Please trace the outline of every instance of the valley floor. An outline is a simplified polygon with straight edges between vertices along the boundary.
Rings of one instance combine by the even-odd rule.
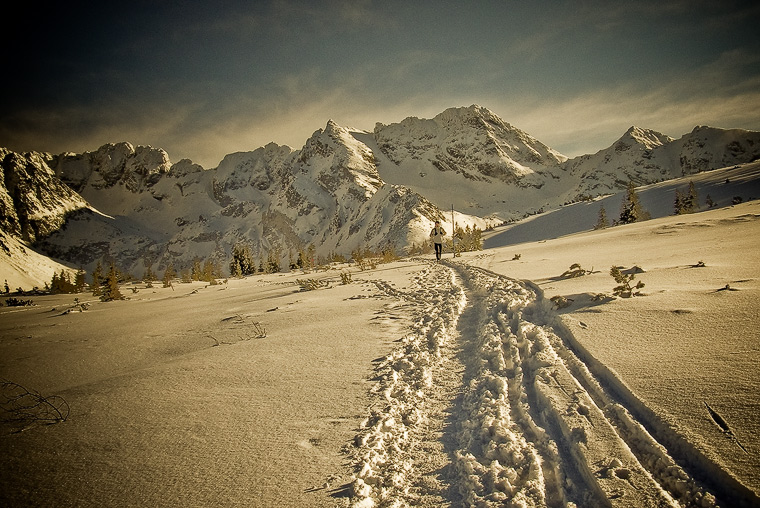
[[[42,425],[39,410],[4,414],[0,447],[3,458],[0,501],[5,506],[601,506],[757,506],[760,481],[758,410],[759,327],[760,206],[753,202],[735,207],[469,254],[437,264],[428,259],[410,259],[361,272],[349,267],[354,281],[343,286],[339,271],[253,277],[218,286],[195,283],[166,288],[122,288],[129,301],[105,303],[92,300],[89,310],[70,312],[72,295],[38,297],[34,307],[0,308],[0,377],[47,396],[60,395],[71,409],[66,422]],[[636,269],[644,296],[611,300],[610,265]],[[324,280],[330,287],[300,292],[299,278]],[[561,275],[575,262],[588,270],[580,278]]]

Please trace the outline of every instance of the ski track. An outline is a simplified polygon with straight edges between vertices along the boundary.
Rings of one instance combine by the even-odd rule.
[[[614,383],[603,370],[604,384],[568,345],[568,331],[555,316],[549,303],[530,285],[482,269],[448,262],[431,264],[414,277],[410,291],[401,291],[382,281],[373,282],[385,294],[414,309],[408,332],[375,368],[374,401],[354,440],[351,455],[355,473],[350,489],[351,505],[356,508],[413,506],[544,507],[606,506],[615,507],[717,507],[716,497],[678,465],[627,408],[639,403],[603,387]]]

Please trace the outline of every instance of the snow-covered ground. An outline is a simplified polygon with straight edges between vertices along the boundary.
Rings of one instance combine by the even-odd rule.
[[[760,363],[760,201],[751,202],[596,231],[553,231],[538,217],[519,226],[531,241],[516,244],[517,226],[494,232],[486,250],[434,263],[429,257],[404,260],[365,271],[346,266],[324,272],[269,275],[229,281],[226,285],[178,284],[171,288],[123,287],[127,301],[103,303],[88,295],[89,310],[66,312],[73,304],[73,295],[34,297],[36,307],[0,307],[0,378],[67,400],[71,411],[66,422],[43,426],[30,415],[2,426],[0,501],[5,506],[623,506],[758,506],[760,502],[760,388],[757,374]],[[641,296],[612,299],[611,265],[630,271],[644,284]],[[570,228],[571,216],[594,222],[598,206],[574,205],[555,213],[557,228]],[[321,279],[330,286],[302,292],[297,279]],[[587,273],[577,277],[562,276],[575,263]],[[341,271],[353,275],[351,284],[341,284]]]

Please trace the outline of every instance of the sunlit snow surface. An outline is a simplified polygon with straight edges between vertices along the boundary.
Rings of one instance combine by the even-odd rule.
[[[348,264],[326,271],[249,277],[213,287],[198,283],[149,288],[141,284],[121,288],[129,300],[104,303],[87,294],[78,298],[91,304],[86,312],[66,312],[74,306],[73,295],[34,297],[35,307],[0,307],[0,377],[67,401],[72,411],[67,421],[45,426],[32,419],[4,423],[0,444],[4,463],[0,496],[4,505],[313,506],[757,506],[760,487],[758,399],[760,268],[760,202],[751,202],[596,231],[562,230],[575,217],[594,222],[600,202],[563,208],[554,215],[558,230],[547,229],[541,218],[493,232],[489,249],[434,263],[429,255],[362,271]],[[639,297],[612,299],[611,265],[630,271],[645,284]],[[298,279],[321,279],[330,287],[302,292]],[[564,275],[575,263],[587,272],[578,278]],[[738,175],[713,181],[715,190],[736,180]],[[266,338],[253,335],[254,322],[266,327]],[[352,274],[351,284],[341,284],[340,272]]]

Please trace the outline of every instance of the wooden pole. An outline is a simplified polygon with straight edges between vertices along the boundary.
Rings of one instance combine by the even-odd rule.
[[[453,203],[451,207],[452,227],[452,241],[453,257],[456,257],[456,251],[455,240],[456,242],[455,233],[455,229],[454,212],[454,208]]]

